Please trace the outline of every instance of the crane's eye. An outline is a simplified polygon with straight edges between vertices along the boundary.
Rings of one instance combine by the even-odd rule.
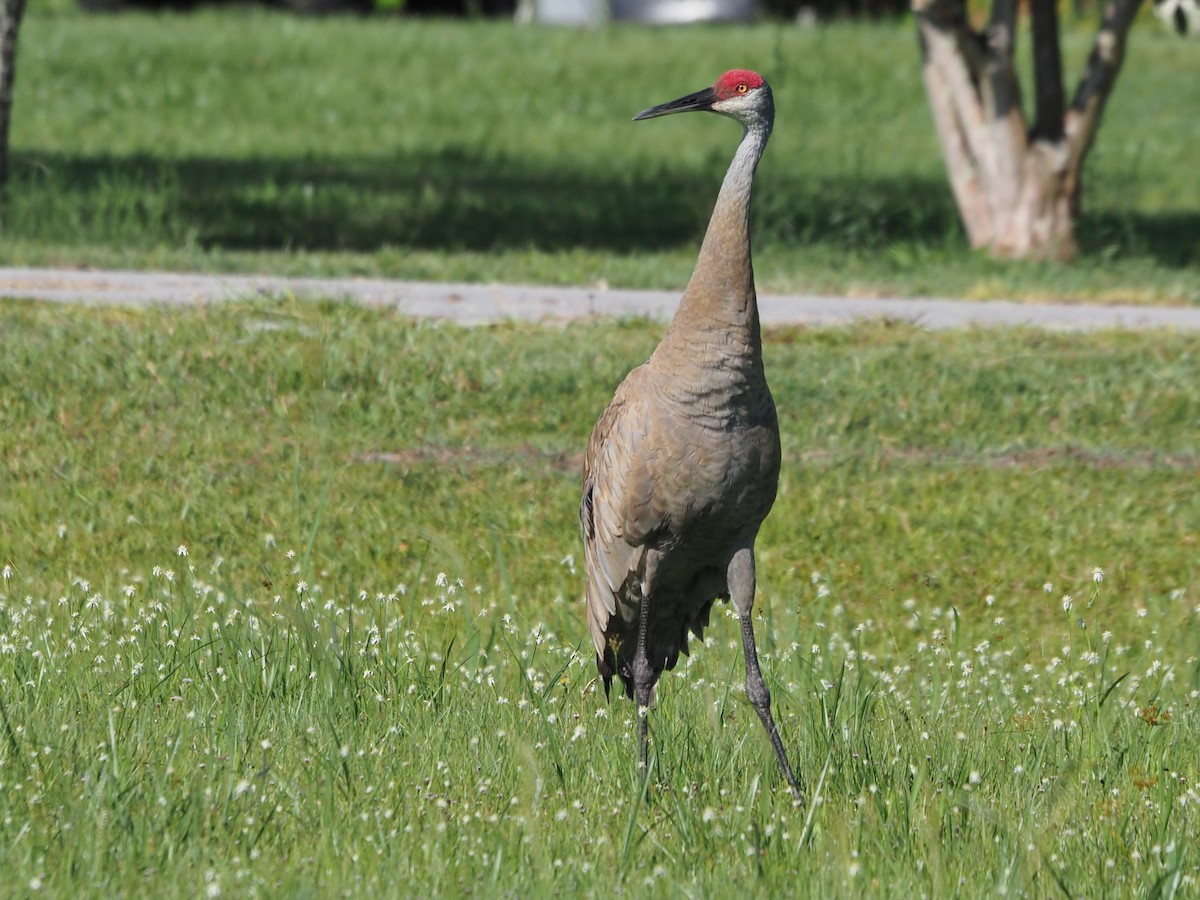
[[[747,93],[748,89],[748,85],[743,82],[738,84],[736,89],[738,94],[743,94]]]

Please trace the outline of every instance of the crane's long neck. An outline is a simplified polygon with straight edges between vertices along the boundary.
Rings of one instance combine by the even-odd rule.
[[[697,338],[705,342],[720,335],[733,344],[751,344],[741,351],[751,350],[756,357],[761,348],[749,233],[749,215],[754,174],[771,132],[771,123],[768,119],[755,122],[748,126],[724,178],[694,271],[668,332],[667,339],[690,343]]]

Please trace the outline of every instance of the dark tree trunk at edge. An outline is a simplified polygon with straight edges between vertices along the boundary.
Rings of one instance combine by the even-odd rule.
[[[14,71],[18,32],[25,8],[25,0],[0,0],[0,188],[7,184],[8,172],[8,157],[9,129],[13,97]]]
[[[1028,126],[1022,109],[1020,84],[1013,65],[1016,15],[1016,0],[994,0],[991,19],[983,33],[969,26],[964,0],[913,0],[921,45],[924,80],[954,195],[971,244],[1007,258],[1069,258],[1075,253],[1074,224],[1080,208],[1081,171],[1123,59],[1127,35],[1141,0],[1108,0],[1094,46],[1070,105],[1065,104],[1056,0],[1030,0],[1036,122]]]

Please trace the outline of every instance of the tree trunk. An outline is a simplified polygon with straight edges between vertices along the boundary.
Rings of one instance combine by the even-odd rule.
[[[8,173],[8,153],[10,120],[13,96],[14,71],[17,41],[17,37],[25,6],[25,0],[0,0],[0,189],[7,183]]]
[[[1007,258],[1070,258],[1075,253],[1074,224],[1080,208],[1081,170],[1122,61],[1126,37],[1141,0],[1107,0],[1103,20],[1075,97],[1068,108],[1064,102],[1056,0],[1028,0],[1034,49],[1035,123],[1028,127],[1021,103],[1020,84],[1013,65],[1016,15],[1016,0],[994,0],[991,21],[982,33],[970,28],[963,0],[913,0],[922,52],[924,80],[953,192],[971,245]]]

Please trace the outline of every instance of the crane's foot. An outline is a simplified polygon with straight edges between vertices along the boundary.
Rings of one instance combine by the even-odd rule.
[[[644,773],[648,771],[649,761],[649,742],[648,725],[649,711],[648,706],[644,706],[639,702],[637,711],[638,721],[639,761],[639,767]]]
[[[773,747],[782,772],[789,786],[796,803],[802,805],[806,802],[804,793],[795,776],[771,713],[769,706],[761,707],[756,706],[756,711],[766,730]]]

